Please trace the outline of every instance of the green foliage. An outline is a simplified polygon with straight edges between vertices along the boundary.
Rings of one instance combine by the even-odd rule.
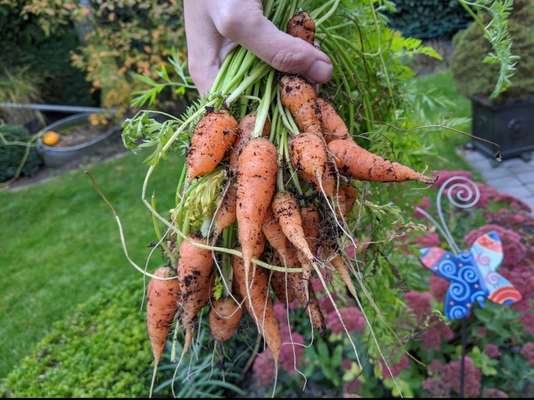
[[[534,67],[534,0],[515,0],[513,4],[513,8],[508,18],[507,26],[504,6],[492,5],[488,12],[493,18],[492,22],[488,24],[488,18],[482,14],[482,22],[488,26],[487,32],[481,29],[480,24],[474,23],[467,29],[456,36],[454,40],[455,49],[451,62],[451,68],[460,90],[466,96],[494,96],[498,94],[497,89],[508,89],[497,98],[498,102],[534,95],[534,79],[531,74]],[[509,32],[509,41],[506,33]],[[518,56],[518,61],[513,57]]]
[[[167,59],[175,53],[174,49],[179,49],[179,57],[185,59],[185,37],[182,14],[182,1],[156,2],[148,2],[141,0],[131,0],[129,1],[102,1],[92,2],[92,9],[78,6],[73,14],[78,19],[91,26],[84,38],[84,43],[72,57],[73,64],[83,70],[94,89],[100,89],[102,94],[101,103],[107,107],[117,106],[125,108],[128,104],[137,84],[133,77],[134,73],[153,79],[157,78],[161,66],[169,66]]]
[[[19,169],[24,159],[27,158],[20,172],[21,176],[31,176],[38,172],[43,163],[35,148],[28,148],[31,144],[31,136],[26,129],[20,126],[10,125],[0,125],[0,182],[4,182],[16,176]]]
[[[425,39],[450,37],[468,25],[471,19],[469,15],[457,0],[392,0],[396,10],[387,14],[389,18],[392,27],[402,32],[405,36]]]
[[[21,364],[7,376],[3,389],[4,395],[18,397],[138,397],[147,395],[147,389],[150,379],[151,352],[144,321],[144,315],[139,309],[140,290],[130,283],[101,291],[87,302],[79,307],[71,318],[55,324],[51,332],[41,341],[32,355],[23,360]]]

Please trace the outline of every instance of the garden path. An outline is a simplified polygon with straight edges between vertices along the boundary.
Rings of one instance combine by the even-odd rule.
[[[509,194],[521,200],[530,206],[534,214],[534,159],[529,162],[526,162],[519,158],[507,160],[500,163],[496,168],[492,167],[490,160],[479,152],[470,150],[461,150],[461,154],[469,163],[472,167],[478,171],[489,185],[501,192]]]

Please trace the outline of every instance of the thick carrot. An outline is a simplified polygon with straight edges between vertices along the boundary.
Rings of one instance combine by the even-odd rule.
[[[251,139],[244,147],[239,158],[239,165],[237,179],[237,193],[236,216],[238,224],[238,236],[243,252],[245,270],[248,274],[252,258],[262,255],[264,248],[264,239],[262,231],[263,224],[266,218],[274,192],[277,172],[278,169],[276,147],[265,138]]]
[[[198,313],[209,301],[212,283],[213,261],[212,255],[210,251],[198,247],[193,244],[195,242],[206,244],[204,240],[192,237],[185,240],[180,244],[179,255],[180,257],[177,270],[178,279],[180,286],[180,298],[182,310],[181,321],[186,333],[183,352],[186,353],[192,341],[194,321]]]
[[[309,132],[321,135],[321,130],[320,111],[316,102],[317,95],[315,90],[312,85],[302,78],[297,76],[289,75],[284,75],[280,81],[280,94],[282,103],[291,113],[301,132]]]
[[[271,300],[269,296],[268,279],[268,274],[264,269],[254,266],[253,271],[247,276],[244,264],[241,258],[233,257],[233,278],[239,293],[245,300],[246,307],[255,320],[257,326],[273,356],[275,363],[278,363],[281,345],[281,337],[278,323],[275,317]]]
[[[327,143],[336,139],[345,139],[349,137],[348,129],[345,123],[330,103],[321,98],[317,98],[316,103],[320,113],[321,129]]]
[[[315,38],[315,30],[316,26],[314,21],[305,11],[301,11],[296,14],[289,20],[287,30],[288,34],[306,41],[311,44],[314,44]]]
[[[153,278],[148,285],[147,296],[147,327],[153,354],[156,364],[159,363],[166,341],[169,330],[177,310],[180,288],[179,284],[177,279],[169,280],[161,280]],[[160,267],[154,273],[155,277],[166,278],[170,277],[174,274],[170,267]]]
[[[232,145],[237,138],[238,124],[236,120],[226,111],[221,111],[217,112],[209,112],[200,120],[195,129],[191,139],[191,147],[187,156],[188,179],[191,180],[199,176],[205,175],[213,171],[218,164],[222,161],[227,151]]]
[[[329,197],[334,196],[335,182],[335,178],[333,169],[328,160],[327,150],[323,138],[316,134],[307,132],[298,135],[290,141],[290,156],[293,167],[296,169],[299,176],[306,181],[315,185],[318,191],[323,191]]]
[[[226,297],[214,302],[209,314],[209,320],[210,332],[215,339],[221,342],[229,340],[235,333],[238,329],[242,314],[242,311],[239,304],[237,304],[231,297]]]
[[[433,183],[433,179],[420,174],[408,167],[395,162],[389,161],[364,149],[358,145],[351,139],[340,139],[332,141],[328,144],[328,148],[334,157],[338,168],[341,173],[348,175],[356,179],[371,181],[388,182],[399,182],[411,180],[415,180],[424,183]]]
[[[309,261],[313,261],[314,257],[307,242],[303,228],[303,224],[299,206],[295,198],[290,193],[284,192],[278,192],[274,197],[272,204],[272,207],[275,218],[278,222],[284,234],[287,238]]]
[[[215,216],[214,225],[214,237],[218,237],[223,230],[233,224],[236,220],[236,197],[237,189],[235,185],[231,184],[228,189],[218,210]]]
[[[230,155],[229,161],[230,165],[230,170],[235,173],[238,168],[238,161],[239,155],[243,147],[249,140],[254,130],[256,122],[256,113],[251,113],[243,117],[239,123],[239,135],[232,148]],[[267,119],[262,132],[263,137],[268,137],[270,133],[271,125]]]

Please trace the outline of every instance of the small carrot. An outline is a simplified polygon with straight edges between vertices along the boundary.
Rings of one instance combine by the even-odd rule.
[[[169,330],[177,310],[180,287],[177,279],[169,280],[163,280],[152,278],[148,286],[147,295],[147,327],[155,363],[158,364],[164,349]],[[160,267],[154,273],[155,277],[166,278],[173,276],[173,271],[167,267]]]
[[[413,180],[429,184],[435,181],[431,178],[427,177],[415,171],[408,167],[395,162],[388,161],[364,149],[358,145],[351,139],[339,139],[333,141],[328,144],[328,149],[334,157],[338,168],[342,174],[346,174],[356,179],[371,181],[388,182],[399,182]]]
[[[219,208],[216,213],[214,221],[214,237],[217,238],[224,229],[232,225],[236,220],[236,199],[237,189],[235,185],[231,184],[228,189],[225,195]]]
[[[345,123],[330,103],[321,98],[317,98],[316,103],[320,113],[321,129],[327,143],[336,139],[345,139],[349,137],[348,129]]]
[[[301,252],[302,252],[309,261],[314,261],[314,256],[309,247],[303,228],[303,224],[299,206],[295,198],[290,193],[284,192],[278,192],[274,197],[272,204],[273,213],[287,239]]]
[[[271,351],[274,360],[277,365],[281,347],[281,337],[278,323],[275,317],[272,303],[269,296],[268,279],[268,274],[264,269],[254,266],[252,272],[247,276],[244,264],[241,258],[237,257],[233,257],[233,276],[240,295],[245,299],[245,303],[249,313],[253,315],[259,331],[263,336],[268,347]]]
[[[301,77],[290,75],[284,75],[280,81],[280,95],[282,103],[291,113],[301,132],[309,132],[321,135],[321,130],[320,111],[316,102],[317,95],[313,86]]]
[[[357,298],[357,294],[356,289],[350,276],[348,267],[343,259],[339,255],[335,255],[330,261],[330,263],[336,270],[339,274],[342,280],[345,284],[348,290],[354,298]]]
[[[315,30],[316,26],[314,20],[304,11],[300,11],[291,18],[288,23],[287,32],[292,36],[297,37],[313,45],[315,40]]]
[[[233,337],[239,326],[242,314],[242,311],[239,304],[237,304],[231,297],[225,297],[214,302],[209,314],[209,321],[210,331],[213,337],[220,342],[224,342]]]
[[[238,168],[238,161],[239,155],[243,147],[249,140],[255,128],[256,120],[256,113],[251,113],[243,117],[239,123],[239,134],[232,148],[230,155],[230,170],[235,173]],[[271,125],[267,119],[262,132],[263,137],[268,137],[270,133]]]
[[[320,242],[320,237],[321,217],[318,210],[313,205],[309,205],[309,206],[301,208],[301,212],[303,224],[303,229],[305,234],[306,240],[313,254],[316,255]]]
[[[329,197],[334,196],[335,186],[335,178],[333,169],[329,162],[326,147],[323,138],[316,134],[307,132],[299,134],[290,141],[290,156],[292,164],[301,178],[310,183],[313,183],[318,191],[323,191]]]
[[[191,147],[187,156],[188,179],[191,180],[199,176],[203,176],[213,171],[218,164],[223,160],[225,154],[237,138],[238,124],[236,120],[226,111],[222,111],[216,112],[212,111],[207,113],[198,123],[193,133],[191,140]]]
[[[177,271],[178,279],[180,287],[180,301],[182,309],[181,321],[186,333],[183,349],[184,355],[187,351],[192,341],[194,324],[194,321],[198,313],[209,301],[212,283],[213,262],[212,253],[208,250],[202,249],[194,245],[194,242],[205,243],[205,241],[192,237],[183,241],[180,246],[179,253],[180,256]]]

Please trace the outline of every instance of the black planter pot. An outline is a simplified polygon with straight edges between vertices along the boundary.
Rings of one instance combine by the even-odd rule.
[[[520,157],[527,161],[531,160],[534,149],[534,98],[522,101],[511,103],[499,104],[492,102],[484,98],[476,97],[472,99],[473,113],[472,128],[474,135],[481,138],[498,144],[500,149],[490,143],[479,140],[473,140],[472,145],[486,155],[495,159],[498,152],[503,159],[508,159],[516,157]]]

